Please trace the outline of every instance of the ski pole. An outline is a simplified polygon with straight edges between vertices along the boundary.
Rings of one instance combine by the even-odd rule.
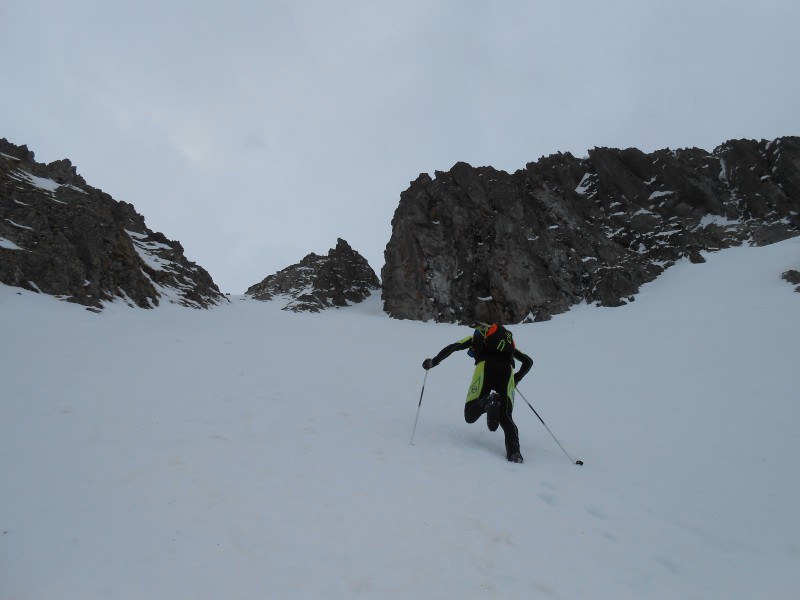
[[[429,371],[426,368],[425,376],[423,382],[419,400],[418,408],[415,421],[414,426],[412,433],[410,444],[413,445],[413,442],[419,416],[425,385]]]
[[[583,461],[579,460],[574,460],[567,452],[559,441],[546,424],[539,414],[528,401],[522,393],[517,388],[516,391],[525,401],[547,430],[570,461],[577,465],[583,465]]]

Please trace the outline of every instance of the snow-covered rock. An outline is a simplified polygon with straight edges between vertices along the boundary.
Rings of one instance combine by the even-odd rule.
[[[663,150],[648,154],[636,149],[594,148],[584,160],[567,153],[545,157],[512,174],[486,167],[477,168],[459,162],[449,171],[420,175],[401,196],[381,276],[385,311],[398,318],[455,322],[498,319],[511,324],[531,318],[543,321],[581,301],[616,307],[630,301],[644,283],[651,281],[684,256],[701,262],[703,252],[742,244],[763,245],[800,235],[800,137],[785,137],[772,141],[730,140],[710,153],[701,149]]]
[[[298,264],[292,265],[248,288],[246,295],[255,299],[265,301],[280,299],[286,303],[283,309],[298,312],[317,312],[323,309],[333,307],[341,307],[361,302],[381,287],[378,278],[364,257],[350,247],[346,241],[340,238],[336,246],[324,256],[312,253],[303,258]]]
[[[207,271],[186,258],[181,244],[149,229],[131,204],[114,200],[111,196],[87,184],[68,159],[46,165],[36,162],[33,152],[0,138],[0,282],[59,297],[98,310],[108,301],[121,301],[143,308],[155,307],[163,300],[195,308],[207,307],[225,300]]]

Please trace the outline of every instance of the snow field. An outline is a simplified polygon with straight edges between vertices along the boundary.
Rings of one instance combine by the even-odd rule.
[[[535,360],[520,389],[581,467],[571,464],[520,397],[515,406],[525,464],[506,463],[501,433],[463,422],[463,401],[473,368],[465,352],[455,354],[428,374],[414,445],[409,444],[424,374],[420,362],[470,332],[462,327],[392,320],[381,314],[378,296],[358,306],[309,316],[283,312],[274,305],[234,298],[232,304],[207,311],[165,306],[148,312],[111,304],[101,315],[43,296],[0,285],[0,391],[0,599],[174,598],[664,598],[793,599],[800,596],[800,484],[794,459],[800,445],[795,430],[800,414],[795,378],[800,346],[800,296],[779,277],[783,270],[800,267],[800,240],[760,248],[738,248],[706,255],[705,265],[680,264],[643,289],[633,304],[615,310],[581,306],[546,323],[512,327],[518,346]]]

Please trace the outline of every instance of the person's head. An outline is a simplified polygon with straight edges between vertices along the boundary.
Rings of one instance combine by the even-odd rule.
[[[479,333],[485,337],[490,327],[490,325],[482,322],[478,322],[474,325],[475,333]]]
[[[491,325],[488,323],[484,323],[480,321],[474,324],[475,333],[480,333],[484,337],[490,334],[493,328],[497,329],[497,325],[493,323]]]

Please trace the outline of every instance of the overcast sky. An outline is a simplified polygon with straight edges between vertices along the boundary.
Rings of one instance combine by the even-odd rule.
[[[41,163],[68,157],[88,183],[134,205],[149,227],[183,243],[187,257],[207,269],[224,292],[237,293],[311,252],[326,253],[341,236],[366,257],[379,275],[398,197],[421,172],[448,171],[458,160],[512,172],[546,155],[565,150],[582,157],[594,146],[638,147],[646,151],[695,146],[709,150],[732,138],[772,139],[800,133],[800,3],[796,0],[599,0],[393,1],[145,0],[122,2],[99,0],[0,0],[0,137],[32,149]]]

